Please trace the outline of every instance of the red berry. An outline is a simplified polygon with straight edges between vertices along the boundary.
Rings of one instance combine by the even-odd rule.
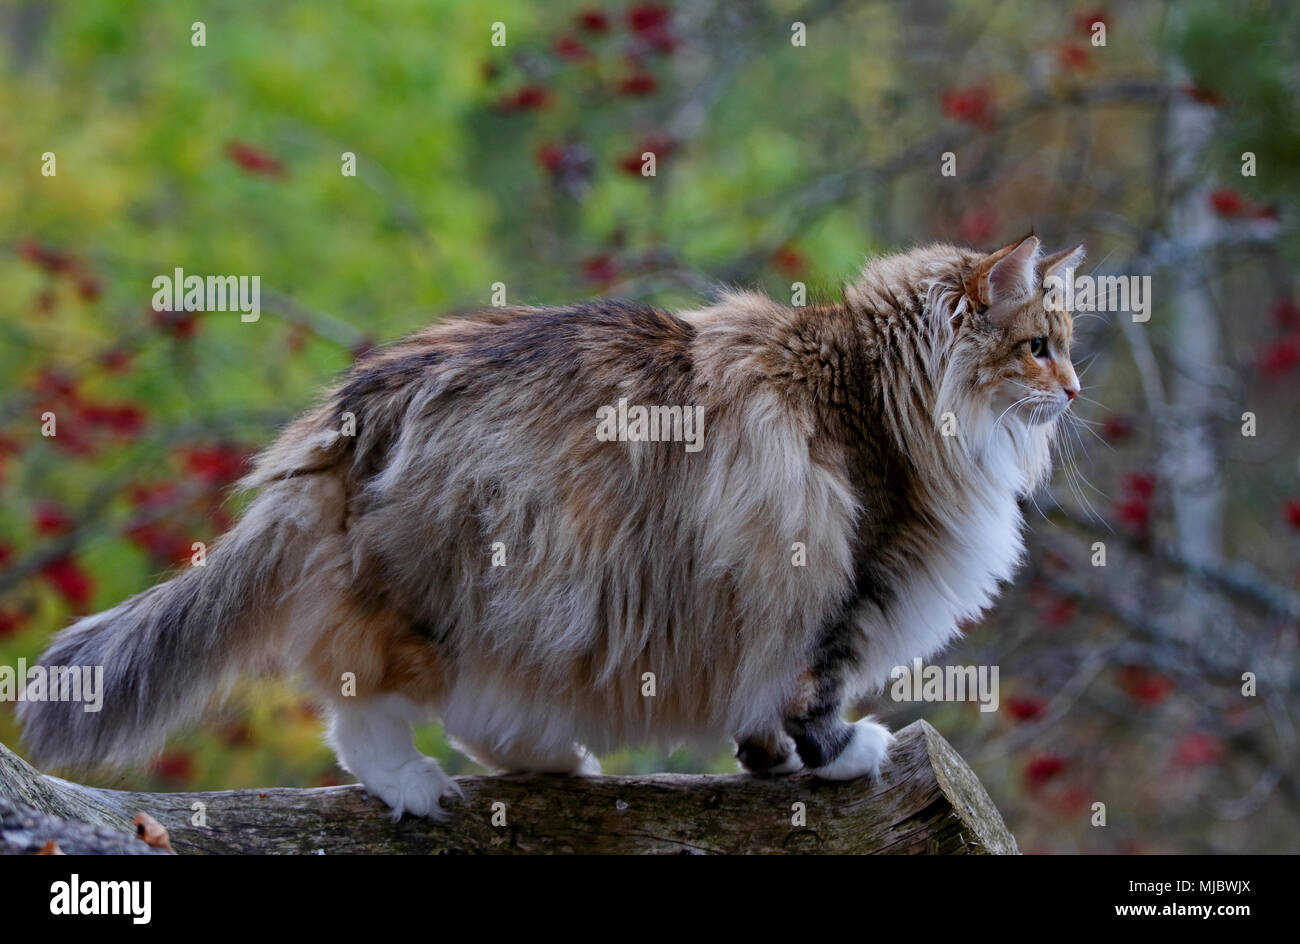
[[[1275,379],[1288,373],[1300,364],[1300,336],[1293,335],[1274,340],[1265,347],[1259,357],[1259,369],[1265,376]]]
[[[1044,613],[1044,620],[1051,628],[1061,628],[1069,624],[1076,612],[1076,604],[1071,600],[1062,598],[1054,601]]]
[[[74,276],[76,291],[79,297],[86,301],[95,301],[101,296],[101,288],[98,279],[92,275],[83,271],[78,271]]]
[[[1029,787],[1034,788],[1046,783],[1061,773],[1065,768],[1065,761],[1057,755],[1037,755],[1028,762],[1024,771],[1025,781]]]
[[[946,90],[941,97],[941,107],[945,115],[955,120],[971,124],[986,129],[992,127],[994,120],[991,90],[982,85],[965,89]]]
[[[578,62],[588,60],[591,56],[591,52],[582,42],[573,37],[566,34],[559,37],[553,42],[553,49],[558,57],[571,61]]]
[[[186,783],[190,781],[193,775],[193,759],[190,754],[179,751],[167,751],[154,760],[151,766],[153,774],[161,779],[178,783]]]
[[[37,533],[43,536],[50,537],[70,533],[74,528],[74,522],[60,507],[48,502],[42,502],[37,508],[34,518],[34,526]]]
[[[101,355],[100,364],[108,373],[117,374],[122,373],[130,368],[133,354],[126,350],[119,348],[114,348]]]
[[[77,382],[65,373],[53,368],[45,368],[40,371],[33,385],[34,392],[41,396],[56,399],[75,398]]]
[[[593,33],[603,33],[608,31],[610,25],[608,16],[599,9],[591,8],[578,13],[578,23],[583,29]]]
[[[117,405],[83,405],[80,410],[81,418],[90,425],[101,427],[119,435],[127,437],[137,436],[143,431],[146,421],[145,411],[135,404],[119,404]]]
[[[565,147],[552,143],[545,143],[538,148],[535,154],[536,160],[543,168],[552,173],[558,173],[562,166],[565,158]]]
[[[1150,505],[1146,500],[1139,498],[1131,498],[1120,501],[1116,507],[1117,515],[1122,522],[1133,529],[1140,532],[1146,532],[1150,524],[1151,510]]]
[[[1182,91],[1194,100],[1202,104],[1218,107],[1225,104],[1225,99],[1216,91],[1207,88],[1188,84],[1182,87]]]
[[[1133,422],[1127,415],[1119,413],[1109,413],[1103,422],[1102,435],[1108,442],[1120,442],[1128,439],[1134,432]]]
[[[613,257],[607,254],[595,256],[582,260],[583,277],[589,282],[600,285],[607,285],[615,280],[619,273]]]
[[[669,30],[661,27],[649,30],[641,34],[641,38],[653,51],[665,55],[671,55],[680,43],[679,38]]]
[[[1027,721],[1036,719],[1042,716],[1046,708],[1046,702],[1042,699],[1026,697],[1013,697],[1006,698],[1005,706],[1012,718],[1018,721]]]
[[[94,591],[94,584],[89,575],[69,556],[63,556],[48,563],[41,569],[41,573],[64,599],[77,610],[85,608],[89,603]]]
[[[251,145],[236,140],[227,144],[226,151],[228,157],[242,169],[251,174],[270,176],[283,176],[287,171],[286,164],[268,153]]]
[[[1149,499],[1154,495],[1156,484],[1155,476],[1148,472],[1143,471],[1126,473],[1123,478],[1123,483],[1126,491],[1133,495]]]
[[[658,82],[654,74],[649,72],[642,71],[634,73],[623,78],[619,86],[619,94],[632,97],[639,97],[652,94],[657,90]]]
[[[1083,11],[1075,15],[1075,24],[1077,31],[1089,36],[1093,30],[1093,24],[1100,22],[1109,28],[1108,13],[1103,9],[1095,9],[1088,11]]]
[[[19,249],[19,257],[37,267],[51,274],[62,274],[72,271],[77,265],[76,259],[71,255],[39,244],[31,240],[24,240]]]
[[[633,176],[642,176],[642,168],[644,161],[643,155],[648,152],[654,155],[657,163],[663,161],[676,151],[677,143],[673,139],[663,135],[652,134],[641,138],[637,150],[618,159],[618,166],[625,172]]]
[[[772,255],[772,262],[775,268],[787,277],[794,277],[802,273],[806,266],[806,260],[803,254],[796,248],[789,246],[783,246]]]
[[[654,3],[639,3],[630,7],[627,12],[627,20],[629,28],[634,32],[643,33],[665,26],[670,19],[671,11],[667,6]]]
[[[976,245],[988,242],[996,232],[997,222],[997,214],[990,208],[971,208],[964,213],[958,225],[961,236],[965,242]]]
[[[1223,752],[1222,744],[1218,739],[1204,732],[1192,732],[1180,739],[1175,749],[1173,759],[1176,764],[1189,767],[1212,765],[1219,761]]]
[[[504,112],[539,110],[549,107],[551,100],[550,91],[544,86],[534,84],[525,86],[512,94],[503,95],[498,101],[498,107]]]
[[[1295,529],[1300,530],[1300,499],[1288,499],[1283,506],[1283,512],[1288,524]]]
[[[1229,217],[1240,216],[1247,212],[1248,205],[1244,197],[1237,191],[1231,188],[1220,188],[1211,192],[1209,199],[1210,204],[1216,214]]]
[[[27,621],[27,615],[21,611],[10,609],[0,610],[0,639],[10,636],[16,635]]]
[[[151,309],[152,320],[160,330],[178,340],[187,340],[193,338],[197,332],[200,324],[197,312],[185,311],[159,310]]]
[[[1151,671],[1142,666],[1126,666],[1120,671],[1119,684],[1131,698],[1140,703],[1147,704],[1158,704],[1164,701],[1175,688],[1175,681],[1169,676]]]
[[[1072,71],[1086,69],[1090,63],[1089,53],[1086,48],[1076,42],[1070,41],[1059,44],[1057,51],[1058,63],[1063,71]]]
[[[128,487],[128,501],[136,508],[156,509],[169,507],[177,503],[180,497],[180,490],[177,484],[171,482],[146,484],[134,483]]]
[[[181,450],[181,456],[188,472],[210,485],[224,486],[238,479],[243,473],[247,458],[246,452],[239,448],[226,444],[192,447]]]

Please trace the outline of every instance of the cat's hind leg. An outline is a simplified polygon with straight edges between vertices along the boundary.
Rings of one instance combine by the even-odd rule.
[[[422,718],[423,712],[413,701],[399,694],[386,693],[363,699],[340,699],[332,706],[329,739],[342,766],[357,777],[367,789],[391,807],[395,821],[405,812],[437,819],[447,816],[439,804],[443,798],[462,795],[456,782],[443,772],[436,760],[419,752],[413,744],[412,723]]]
[[[795,740],[779,728],[746,736],[736,736],[737,747],[736,758],[744,770],[757,775],[785,775],[799,772],[804,766],[796,747]]]

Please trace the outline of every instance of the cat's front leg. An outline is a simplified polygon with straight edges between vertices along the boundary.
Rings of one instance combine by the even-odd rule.
[[[814,724],[805,728],[804,734],[795,737],[800,756],[815,776],[830,780],[847,780],[867,776],[878,780],[881,767],[887,762],[889,751],[896,739],[883,725],[868,717],[851,724],[836,717],[833,724]]]
[[[842,719],[843,687],[832,666],[822,664],[806,676],[803,696],[792,705],[784,724],[804,765],[817,777],[832,780],[847,780],[867,776],[878,780],[881,767],[887,762],[889,751],[896,739],[885,727],[869,717],[850,724]]]

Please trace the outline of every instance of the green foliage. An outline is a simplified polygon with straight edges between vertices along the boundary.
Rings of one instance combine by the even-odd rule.
[[[1260,170],[1257,177],[1244,179],[1242,187],[1256,199],[1274,202],[1284,195],[1293,201],[1300,191],[1300,67],[1300,12],[1292,6],[1259,2],[1203,3],[1180,5],[1168,27],[1167,44],[1182,65],[1188,70],[1196,86],[1216,94],[1227,104],[1213,150],[1226,167],[1239,164],[1243,151],[1255,152]]]

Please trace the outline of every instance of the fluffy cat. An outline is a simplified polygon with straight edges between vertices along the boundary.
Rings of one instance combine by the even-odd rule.
[[[436,714],[459,747],[493,769],[597,774],[594,754],[623,744],[735,737],[742,766],[757,773],[808,771],[833,780],[878,774],[893,737],[876,721],[841,718],[851,701],[880,690],[891,667],[934,654],[989,604],[1022,555],[1020,497],[1045,479],[1056,421],[1080,389],[1069,359],[1071,317],[1044,305],[1043,278],[1072,273],[1083,247],[1042,258],[1033,236],[989,254],[938,244],[871,261],[837,304],[791,308],[755,293],[728,293],[711,306],[676,314],[641,305],[598,302],[563,308],[500,308],[442,322],[361,360],[319,406],[292,424],[260,458],[244,485],[261,489],[238,523],[196,568],[60,632],[40,660],[47,665],[104,665],[104,710],[89,714],[73,703],[25,702],[19,711],[35,758],[56,765],[124,764],[157,748],[167,727],[195,714],[239,672],[296,671],[331,710],[330,738],[343,765],[400,814],[436,815],[455,783],[412,745],[411,723]],[[619,403],[692,409],[703,421],[701,442],[641,441],[638,428],[611,440],[597,431]],[[660,411],[674,432],[678,413]]]

